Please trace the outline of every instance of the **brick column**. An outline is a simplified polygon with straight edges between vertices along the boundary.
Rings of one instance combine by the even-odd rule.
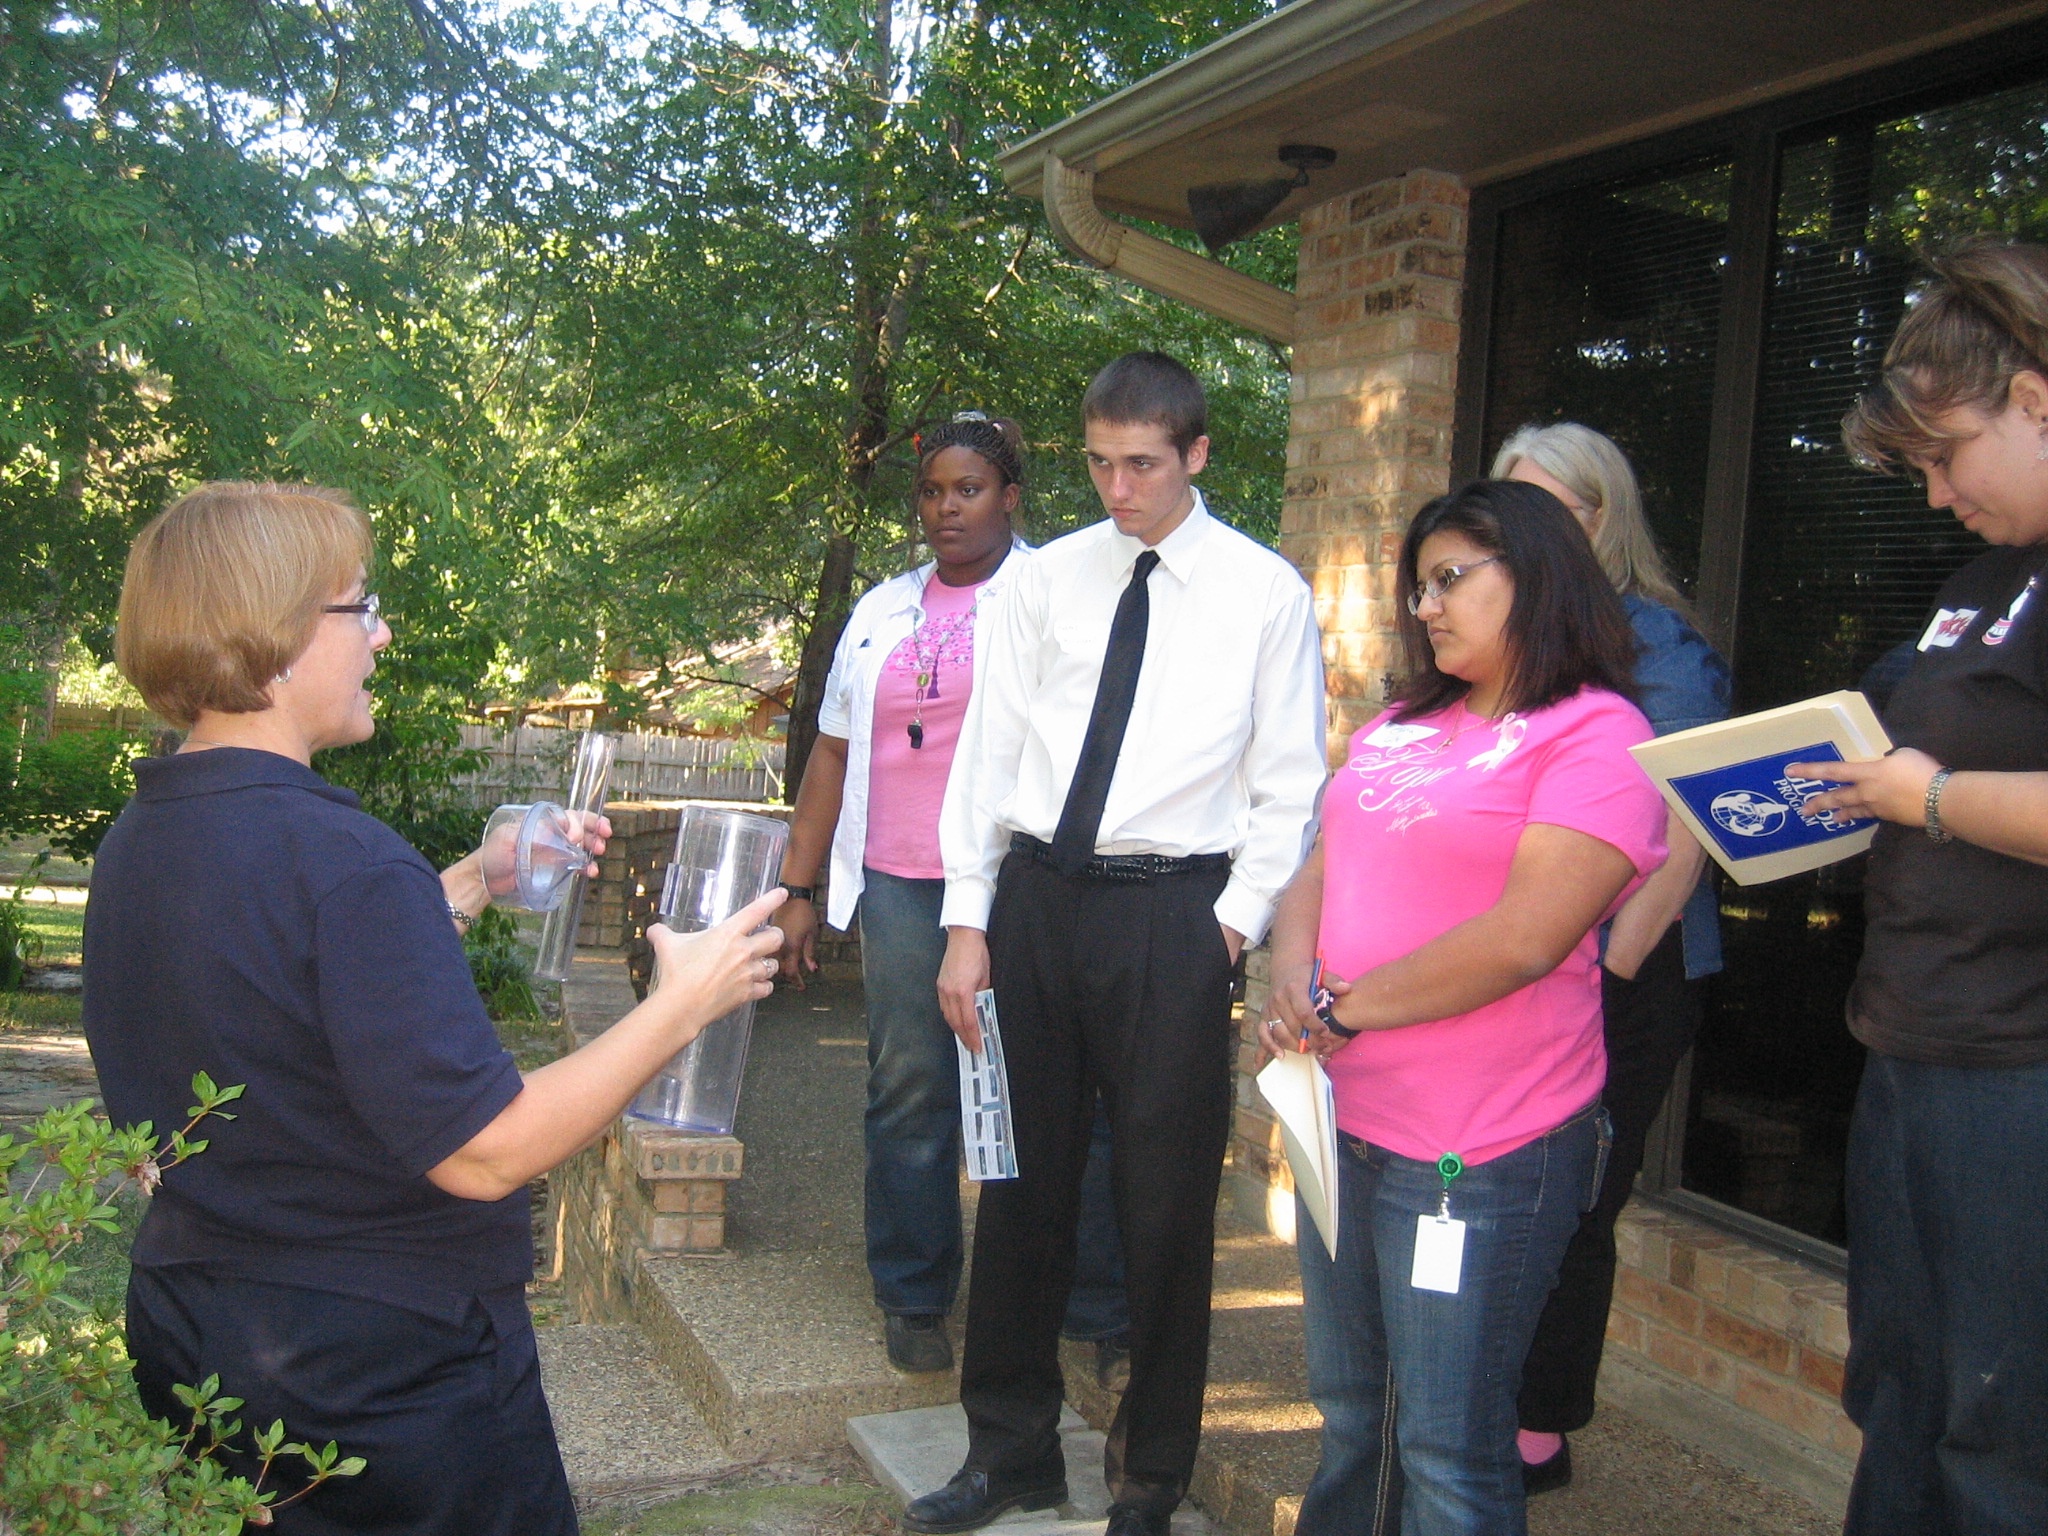
[[[1310,209],[1302,217],[1297,289],[1300,306],[1292,382],[1292,415],[1280,546],[1315,590],[1329,676],[1332,759],[1353,730],[1380,708],[1399,660],[1395,628],[1394,570],[1405,524],[1424,501],[1448,488],[1468,196],[1454,177],[1417,170]]]
[[[1381,707],[1399,663],[1394,586],[1399,547],[1407,522],[1426,500],[1448,489],[1466,226],[1466,193],[1454,177],[1418,170],[1309,209],[1302,217],[1288,466],[1280,545],[1315,590],[1331,700],[1329,747],[1334,764],[1352,732]],[[1240,1023],[1239,1073],[1225,1186],[1241,1219],[1292,1237],[1291,1181],[1278,1129],[1249,1075],[1257,1059],[1254,1027],[1266,1004],[1264,951],[1254,953]]]

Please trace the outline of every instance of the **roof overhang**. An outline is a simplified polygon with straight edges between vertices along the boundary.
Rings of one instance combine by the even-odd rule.
[[[1043,197],[1048,163],[1093,177],[1092,198],[1101,208],[1189,228],[1186,192],[1194,184],[1285,175],[1275,155],[1283,142],[1312,142],[1336,149],[1338,161],[1272,212],[1268,226],[1353,188],[1420,168],[1449,172],[1475,186],[1748,107],[2048,14],[2048,0],[1664,0],[1299,0],[1003,152],[997,162],[1012,192]]]

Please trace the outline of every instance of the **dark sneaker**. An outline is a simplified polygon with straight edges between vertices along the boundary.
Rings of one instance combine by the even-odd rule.
[[[1012,1510],[1031,1511],[1057,1507],[1067,1501],[1068,1491],[1063,1479],[1025,1488],[1005,1481],[992,1483],[987,1472],[962,1470],[945,1487],[911,1502],[900,1521],[906,1529],[927,1536],[941,1536],[978,1529]]]
[[[1553,1456],[1540,1463],[1522,1463],[1525,1496],[1532,1496],[1566,1487],[1572,1481],[1573,1471],[1568,1440]]]
[[[954,1363],[953,1351],[942,1317],[937,1315],[903,1315],[889,1314],[884,1317],[888,1360],[898,1369],[912,1374],[950,1370]]]
[[[1120,1505],[1113,1505],[1109,1508],[1105,1536],[1170,1536],[1171,1512]]]

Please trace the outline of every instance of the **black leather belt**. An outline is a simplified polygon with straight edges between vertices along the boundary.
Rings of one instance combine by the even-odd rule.
[[[1137,855],[1092,855],[1078,873],[1078,878],[1129,883],[1144,883],[1157,879],[1181,874],[1229,869],[1232,860],[1228,854],[1217,853],[1182,857],[1145,854]],[[1012,850],[1029,856],[1042,865],[1056,869],[1051,844],[1028,834],[1015,832],[1012,839]]]

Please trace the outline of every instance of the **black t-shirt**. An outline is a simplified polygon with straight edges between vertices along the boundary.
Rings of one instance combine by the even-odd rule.
[[[195,1071],[246,1089],[227,1120],[209,1119],[195,1132],[209,1147],[166,1175],[133,1249],[136,1264],[206,1263],[227,1273],[381,1300],[459,1318],[469,1297],[531,1277],[531,1242],[524,1190],[497,1202],[468,1201],[442,1191],[423,1175],[470,1140],[518,1095],[522,1082],[478,998],[435,871],[405,841],[308,768],[267,751],[217,749],[136,763],[138,790],[99,850],[85,922],[85,1026],[109,1114],[118,1125],[150,1121],[160,1138],[184,1123]]]
[[[1867,938],[1847,1015],[1853,1034],[1872,1049],[1905,1059],[1940,1065],[2014,1067],[2048,1063],[2048,868],[1964,842],[1935,843],[1919,829],[1884,823],[1875,837],[1866,883]],[[1890,698],[1883,718],[1894,744],[1920,749],[1954,771],[2048,772],[2048,589],[2048,549],[1996,548],[1958,572],[1943,588],[1912,664]]]

